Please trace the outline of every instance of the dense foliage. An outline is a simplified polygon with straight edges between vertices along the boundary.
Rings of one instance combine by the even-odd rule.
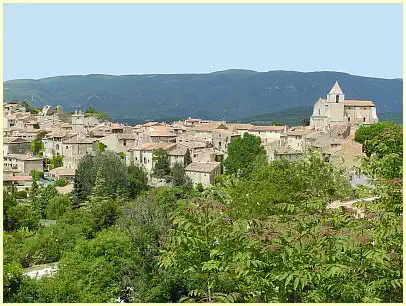
[[[95,184],[97,175],[102,176],[106,183],[106,191],[108,195],[114,195],[121,189],[126,189],[128,182],[128,176],[126,166],[118,155],[110,151],[106,151],[102,152],[98,152],[94,155],[87,155],[82,158],[79,163],[75,175],[73,191],[72,196],[73,200],[73,204],[75,207],[85,200],[91,193]]]
[[[260,137],[248,133],[244,133],[242,137],[238,138],[230,143],[228,149],[228,156],[224,162],[224,165],[226,173],[232,173],[244,176],[251,172],[256,163],[265,160],[266,156],[266,151],[262,146]]]
[[[42,140],[46,134],[46,132],[39,132],[33,141],[31,142],[30,147],[30,151],[35,155],[37,155],[42,156],[44,147],[43,144]]]
[[[153,171],[153,175],[158,178],[164,178],[170,175],[170,166],[169,159],[167,151],[166,151],[162,149],[157,149],[153,150],[153,164],[154,162]]]
[[[107,113],[103,113],[96,111],[95,107],[91,105],[90,104],[85,112],[85,115],[89,115],[101,120],[106,120],[108,116]]]
[[[366,302],[402,302],[403,285],[402,180],[402,168],[386,160],[390,156],[402,156],[401,130],[395,127],[371,138],[379,141],[370,157],[364,159],[362,169],[375,184],[374,193],[380,197],[374,201],[356,204],[364,209],[364,215],[357,218],[349,208],[327,209],[329,201],[346,201],[355,193],[362,195],[365,190],[351,188],[347,171],[340,166],[327,163],[316,153],[307,154],[303,160],[293,161],[280,160],[269,162],[259,158],[243,176],[233,173],[217,176],[215,186],[200,191],[180,183],[172,187],[146,188],[146,176],[142,169],[132,166],[124,169],[126,180],[124,189],[111,190],[122,170],[107,176],[104,167],[115,158],[122,163],[119,156],[105,152],[98,156],[99,167],[94,162],[96,158],[84,157],[80,164],[81,171],[93,173],[94,180],[80,173],[81,180],[88,183],[90,191],[84,199],[79,199],[79,205],[73,205],[70,195],[58,195],[53,187],[29,190],[30,199],[16,199],[14,192],[6,190],[4,200],[4,301],[9,302],[263,302],[311,302],[318,303],[341,302],[353,303]],[[58,266],[57,274],[36,279],[23,275],[27,267],[56,262]],[[171,170],[179,183],[183,165],[178,165]],[[56,224],[39,226],[39,218],[56,220]],[[229,156],[239,148],[230,146]],[[241,143],[240,151],[246,149],[245,143]]]

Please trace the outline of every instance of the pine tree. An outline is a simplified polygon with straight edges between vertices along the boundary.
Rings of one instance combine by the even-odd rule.
[[[184,165],[185,167],[191,163],[192,163],[191,157],[189,149],[187,149],[184,157]]]

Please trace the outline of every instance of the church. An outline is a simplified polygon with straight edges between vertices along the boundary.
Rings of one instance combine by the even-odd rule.
[[[336,82],[328,94],[326,99],[321,98],[315,103],[313,113],[310,119],[310,126],[325,126],[337,124],[359,125],[360,124],[373,124],[379,121],[378,120],[375,104],[371,101],[351,100],[347,100],[337,81]]]

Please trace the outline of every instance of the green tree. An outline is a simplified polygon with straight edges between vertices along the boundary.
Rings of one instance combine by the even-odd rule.
[[[106,150],[107,146],[104,144],[100,142],[97,142],[96,145],[96,151],[100,152],[104,152]]]
[[[225,171],[228,173],[232,173],[236,174],[247,175],[253,169],[254,161],[266,159],[266,152],[262,146],[260,137],[255,136],[244,132],[243,136],[231,142],[228,148],[228,156],[224,162]]]
[[[170,173],[170,166],[169,161],[168,154],[165,150],[161,149],[155,149],[157,150],[153,150],[153,160],[154,164],[153,171],[154,176],[158,177],[159,178],[163,178],[169,175]]]
[[[59,179],[55,181],[55,186],[59,187],[63,187],[68,185],[70,183],[67,180],[63,179]]]
[[[186,180],[185,171],[183,165],[179,163],[175,163],[173,167],[173,185],[176,186],[183,186],[186,184]]]
[[[147,190],[148,188],[148,184],[147,186],[148,180],[147,173],[140,167],[132,165],[127,168],[128,174],[128,189],[130,198],[135,199],[141,192]]]
[[[39,132],[36,137],[31,143],[30,147],[30,151],[35,155],[41,155],[44,147],[43,144],[42,140],[43,138],[46,134],[46,132]]]
[[[191,150],[187,149],[184,157],[184,165],[185,167],[191,163],[192,163],[191,154],[190,156],[190,151]]]
[[[94,156],[90,155],[86,155],[79,161],[74,180],[74,184],[72,194],[72,203],[74,208],[78,207],[92,192],[95,185],[95,180],[99,170],[101,171],[100,175],[103,176],[106,191],[108,195],[113,197],[116,196],[120,188],[125,189],[128,185],[128,178],[127,169],[124,163],[116,153],[109,151],[97,152]]]
[[[396,124],[392,122],[378,122],[378,123],[371,125],[363,125],[359,127],[356,131],[355,136],[355,141],[359,142],[359,143],[363,144],[363,149],[365,153],[369,156],[373,153],[374,149],[374,145],[369,143],[371,141],[376,138],[376,137],[387,129],[393,128],[396,127]]]
[[[44,177],[44,173],[41,171],[32,170],[30,173],[31,176],[34,182],[36,182],[40,180],[40,179]]]
[[[8,189],[3,189],[3,225],[5,231],[15,231],[21,228],[21,227],[25,227],[31,230],[38,228],[39,216],[38,212],[30,205],[26,203],[18,203],[14,195],[7,190]]]
[[[63,160],[64,156],[58,153],[52,152],[53,153],[52,158],[48,161],[47,165],[48,164],[49,169],[55,169],[53,168],[63,167]]]

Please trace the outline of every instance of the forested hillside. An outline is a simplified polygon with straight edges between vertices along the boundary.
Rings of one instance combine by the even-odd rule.
[[[299,107],[311,107],[319,97],[325,97],[337,79],[348,99],[373,100],[377,107],[378,114],[389,112],[402,112],[402,79],[383,79],[364,77],[335,72],[317,72],[305,73],[289,71],[281,71],[259,72],[243,70],[228,70],[209,74],[161,75],[133,75],[117,76],[105,75],[65,76],[53,77],[36,80],[12,80],[4,83],[4,101],[31,99],[34,106],[60,105],[67,111],[81,108],[83,111],[92,105],[102,112],[107,112],[112,119],[120,121],[137,122],[170,118],[199,117],[205,119],[218,119],[230,121],[252,116],[271,113]],[[306,114],[295,113],[299,116]]]

